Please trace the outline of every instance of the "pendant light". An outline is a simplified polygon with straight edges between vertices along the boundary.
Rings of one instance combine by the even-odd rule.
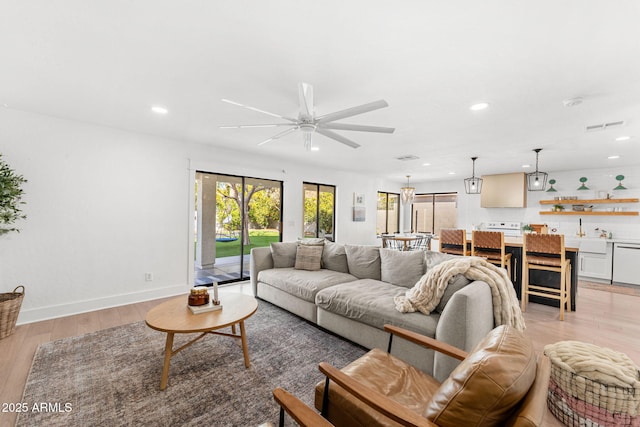
[[[406,186],[401,188],[401,200],[404,205],[408,204],[413,202],[415,197],[415,188],[411,186],[410,185],[409,181],[410,177],[410,175],[406,175],[407,179],[407,184]]]
[[[473,166],[472,173],[472,177],[464,179],[465,190],[467,194],[480,194],[483,182],[482,178],[475,177],[475,162],[478,157],[472,157]]]
[[[545,191],[546,183],[548,175],[546,172],[542,172],[538,170],[538,160],[539,152],[543,150],[539,148],[533,150],[536,154],[536,168],[535,172],[529,173],[527,175],[528,191]]]

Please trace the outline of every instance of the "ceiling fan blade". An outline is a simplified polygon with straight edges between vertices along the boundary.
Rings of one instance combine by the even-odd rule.
[[[310,84],[302,82],[298,84],[299,94],[299,98],[300,112],[302,117],[310,119],[313,117],[314,111],[313,86]]]
[[[388,103],[384,100],[380,100],[350,108],[336,112],[327,114],[316,118],[316,123],[325,123],[361,114],[382,108],[387,107]]]
[[[358,131],[369,132],[392,133],[395,131],[395,128],[372,126],[366,125],[362,125],[339,123],[322,123],[317,126],[323,129],[334,129],[339,130]]]
[[[316,132],[335,140],[349,146],[353,148],[357,148],[361,146],[360,145],[351,140],[340,135],[332,131],[326,129],[320,128],[316,128]]]
[[[262,145],[267,143],[273,140],[278,139],[292,132],[296,131],[299,128],[296,126],[281,132],[257,144],[258,145]]]
[[[227,103],[245,108],[254,111],[275,117],[280,118],[291,121],[292,122],[297,122],[297,120],[293,118],[288,117],[273,113],[253,107],[239,103],[226,99],[221,99],[222,101]]]
[[[229,125],[219,126],[220,129],[234,129],[255,128],[266,128],[270,127],[287,126],[292,126],[292,123],[277,123],[275,124],[263,124],[241,125]]]

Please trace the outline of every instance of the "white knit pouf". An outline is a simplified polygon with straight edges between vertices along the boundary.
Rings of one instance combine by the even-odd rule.
[[[640,426],[640,369],[625,354],[579,341],[562,341],[545,346],[544,352],[551,360],[551,375],[547,402],[550,411],[567,426],[625,426],[636,427]]]

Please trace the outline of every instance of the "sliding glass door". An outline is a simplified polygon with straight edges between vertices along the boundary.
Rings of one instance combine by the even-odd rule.
[[[443,193],[439,194],[435,194],[420,194],[416,196],[412,205],[412,230],[421,233],[429,233],[438,234],[442,228],[455,228],[457,224],[457,193]]]
[[[335,241],[334,229],[335,223],[335,186],[310,183],[303,183],[303,204],[304,214],[303,223],[304,225],[303,234],[305,238],[324,238],[331,241]]]
[[[265,246],[281,240],[282,198],[282,182],[256,178],[201,172],[197,172],[195,187],[195,285],[208,285],[214,282],[222,283],[249,279],[249,255],[251,248]]]

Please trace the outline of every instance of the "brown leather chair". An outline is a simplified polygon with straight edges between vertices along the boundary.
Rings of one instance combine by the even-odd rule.
[[[504,236],[504,232],[486,231],[481,231],[475,230],[472,232],[471,253],[472,256],[477,256],[485,258],[489,262],[499,266],[502,268],[506,268],[509,278],[512,278],[511,271],[511,253],[506,253],[505,249]]]
[[[443,383],[384,351],[375,348],[341,370],[325,363],[320,363],[320,369],[328,378],[316,386],[315,406],[334,426],[437,426],[441,425],[488,426],[540,426],[547,411],[546,403],[550,371],[549,359],[542,354],[537,362],[532,342],[520,332],[508,326],[500,326],[492,331],[469,353],[428,337],[386,324],[385,329],[391,333],[461,360],[460,364]]]
[[[564,320],[564,310],[571,311],[571,295],[570,291],[571,277],[571,267],[570,260],[566,258],[563,235],[543,234],[523,234],[523,268],[521,298],[521,308],[524,313],[530,295],[560,300],[560,320]],[[530,270],[539,270],[555,272],[559,273],[559,288],[530,284]]]
[[[439,241],[440,245],[440,252],[449,254],[466,256],[470,254],[467,248],[466,230],[462,229],[441,229]]]

